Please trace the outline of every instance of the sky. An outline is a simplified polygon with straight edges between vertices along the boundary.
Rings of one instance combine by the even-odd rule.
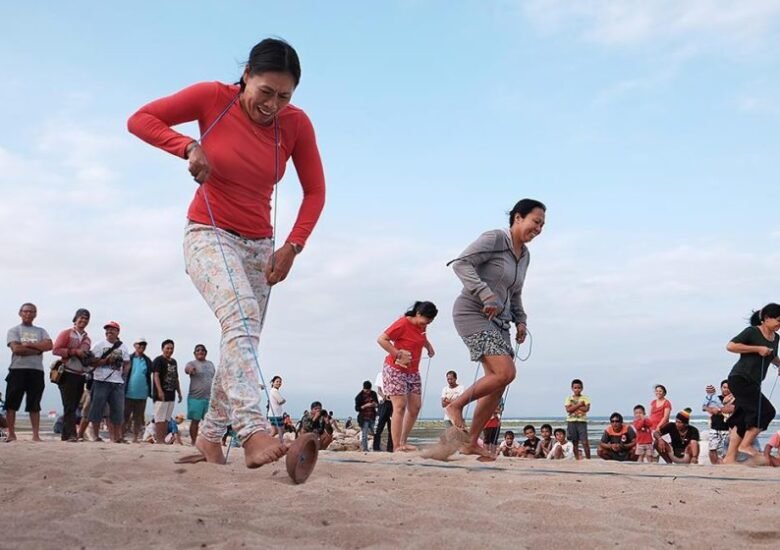
[[[325,168],[328,197],[321,219],[287,281],[274,288],[258,355],[265,378],[282,375],[288,411],[296,418],[316,398],[342,418],[353,414],[354,395],[379,372],[384,356],[375,339],[416,300],[432,300],[441,312],[427,332],[437,355],[420,366],[427,378],[422,416],[438,417],[445,372],[452,369],[469,385],[478,371],[453,327],[450,309],[462,286],[446,264],[484,231],[505,226],[514,202],[528,196],[548,206],[545,230],[530,246],[531,262],[523,294],[533,345],[510,390],[506,413],[511,416],[560,416],[572,377],[582,378],[595,416],[649,404],[655,383],[663,383],[676,410],[688,406],[699,412],[705,386],[725,378],[736,359],[724,345],[745,327],[748,314],[778,297],[780,186],[780,1],[667,0],[647,1],[405,1],[379,3],[135,2],[118,5],[83,1],[4,4],[0,9],[0,121],[0,327],[17,325],[19,305],[30,300],[39,306],[37,323],[53,336],[70,325],[75,309],[84,306],[92,311],[91,337],[100,339],[104,322],[116,319],[127,342],[144,335],[155,354],[164,338],[175,339],[180,366],[192,358],[193,345],[203,342],[218,361],[219,325],[183,271],[182,240],[186,211],[195,189],[185,162],[134,138],[126,130],[126,118],[147,102],[200,81],[237,81],[252,45],[270,35],[289,40],[301,57],[302,78],[292,100],[312,118]],[[288,169],[279,191],[277,232],[281,241],[289,232],[302,195],[293,169]],[[43,411],[62,409],[57,389],[47,383]],[[11,351],[0,350],[0,375],[5,377]],[[197,138],[193,124],[179,129]]]

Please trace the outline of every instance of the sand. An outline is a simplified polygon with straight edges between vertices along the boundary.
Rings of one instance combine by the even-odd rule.
[[[244,467],[241,449],[233,449],[228,466],[174,464],[175,458],[193,452],[191,447],[138,444],[31,442],[26,433],[18,443],[0,444],[0,507],[2,522],[0,547],[5,548],[292,548],[471,548],[508,545],[513,548],[700,548],[704,546],[775,547],[780,543],[778,516],[780,469],[746,467],[616,464],[598,460],[570,463],[503,458],[489,465],[461,455],[444,464],[412,454],[321,452],[317,468],[306,484],[294,486],[287,476],[283,461],[251,471]]]

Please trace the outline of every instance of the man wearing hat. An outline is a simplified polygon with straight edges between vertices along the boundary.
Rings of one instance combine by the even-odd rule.
[[[145,427],[145,412],[147,401],[151,394],[152,361],[145,353],[147,342],[142,336],[134,341],[134,352],[130,357],[130,364],[125,386],[124,423],[123,434],[128,432],[132,427],[133,443],[138,443]]]
[[[670,422],[660,428],[660,430],[654,433],[655,447],[662,458],[668,463],[698,463],[700,434],[697,428],[690,425],[690,416],[692,411],[689,407],[678,413],[674,422]],[[661,437],[665,435],[669,435],[670,443]]]
[[[111,440],[117,443],[123,442],[122,432],[124,412],[124,378],[127,374],[130,364],[130,354],[119,338],[120,327],[118,323],[112,320],[104,325],[106,338],[94,346],[92,352],[95,358],[93,363],[96,367],[93,372],[92,399],[89,420],[93,425],[95,440],[100,441],[99,432],[105,406],[109,406],[109,428]]]

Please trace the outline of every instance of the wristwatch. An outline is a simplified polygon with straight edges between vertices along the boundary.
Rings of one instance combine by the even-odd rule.
[[[303,249],[303,246],[299,244],[291,242],[289,242],[289,243],[296,255],[301,253]]]

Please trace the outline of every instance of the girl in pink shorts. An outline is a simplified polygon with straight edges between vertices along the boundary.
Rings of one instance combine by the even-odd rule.
[[[417,449],[407,443],[407,438],[415,423],[421,407],[421,391],[422,387],[419,366],[423,348],[427,349],[428,357],[433,357],[435,352],[426,335],[426,328],[435,318],[438,312],[436,307],[431,301],[417,301],[406,313],[383,332],[378,339],[378,344],[389,354],[385,359],[383,370],[383,391],[393,404],[393,412],[391,426],[392,439],[396,444],[393,451],[409,452]]]

